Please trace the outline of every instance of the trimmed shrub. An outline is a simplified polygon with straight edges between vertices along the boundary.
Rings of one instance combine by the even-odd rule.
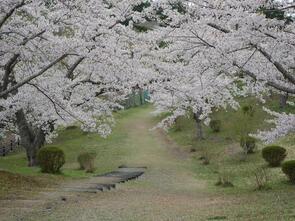
[[[289,160],[291,161],[287,161],[282,164],[282,171],[287,175],[291,182],[295,184],[295,160]]]
[[[266,161],[268,162],[270,166],[275,167],[280,166],[281,162],[285,159],[286,155],[287,155],[286,150],[285,148],[278,146],[266,146],[262,151],[262,155],[265,160]]]
[[[78,128],[79,127],[75,125],[71,125],[71,126],[66,127],[66,130],[73,130]]]
[[[94,163],[96,156],[97,156],[95,152],[83,152],[85,153],[80,153],[77,159],[79,163],[80,167],[80,169],[85,170],[87,171],[85,172],[93,173],[95,170],[95,163]]]
[[[248,136],[242,136],[240,140],[240,145],[243,149],[246,154],[253,153],[254,153],[254,150],[256,146],[256,139],[247,135]]]
[[[220,132],[221,126],[221,121],[219,120],[211,120],[209,125],[212,130],[212,131],[218,133],[216,132]]]
[[[52,174],[58,173],[60,172],[60,168],[64,165],[65,161],[65,155],[63,151],[59,148],[55,147],[51,146],[53,147],[45,147],[40,149],[38,153],[37,158],[39,164],[41,168],[41,172],[46,173],[54,173]]]
[[[251,105],[243,105],[245,106],[241,106],[243,107],[241,108],[244,114],[252,117],[254,116],[254,111],[255,113],[254,107]]]

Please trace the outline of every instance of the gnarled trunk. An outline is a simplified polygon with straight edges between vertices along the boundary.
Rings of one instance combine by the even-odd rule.
[[[38,128],[34,127],[27,122],[25,114],[23,110],[22,109],[16,112],[16,123],[19,131],[20,139],[20,144],[25,148],[27,156],[29,166],[36,166],[37,164],[37,153],[40,148],[44,145],[45,141],[45,135],[44,131],[40,128]]]
[[[203,140],[204,138],[203,134],[202,121],[200,118],[200,116],[202,112],[203,111],[198,111],[198,112],[193,114],[195,115],[193,116],[196,123],[197,140]]]

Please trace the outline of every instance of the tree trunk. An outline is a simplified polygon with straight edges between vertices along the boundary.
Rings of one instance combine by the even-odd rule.
[[[273,90],[270,89],[269,91],[270,95],[269,97],[272,99],[274,97],[274,93]]]
[[[287,105],[288,97],[288,93],[284,93],[286,94],[281,94],[280,97],[279,105],[281,109],[284,109]]]
[[[132,91],[132,107],[136,107],[137,106],[136,101],[136,94],[134,88]]]
[[[196,133],[197,137],[197,140],[203,140],[204,138],[203,134],[202,121],[200,119],[201,111],[197,112],[199,113],[194,113],[194,119],[196,123],[196,127],[197,135]]]
[[[140,88],[139,91],[140,101],[140,105],[144,105],[144,96],[142,88]]]
[[[45,141],[45,134],[41,128],[32,127],[27,121],[26,118],[24,111],[21,108],[16,114],[16,123],[19,131],[20,139],[20,144],[25,148],[27,156],[28,162],[28,166],[36,166],[37,164],[37,153],[40,148],[44,145]]]

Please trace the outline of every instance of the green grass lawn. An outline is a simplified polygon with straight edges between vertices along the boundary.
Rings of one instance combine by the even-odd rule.
[[[139,109],[146,108],[146,106],[142,107],[116,112],[115,117],[118,123],[115,127],[113,132],[109,137],[105,138],[100,137],[98,134],[82,132],[79,127],[70,127],[67,129],[61,129],[59,135],[51,145],[56,146],[64,150],[66,157],[66,162],[63,167],[61,175],[50,176],[53,177],[57,177],[62,176],[76,178],[91,176],[93,175],[79,169],[79,165],[77,159],[79,153],[86,151],[96,152],[97,155],[95,164],[97,168],[95,172],[96,174],[110,171],[125,163],[125,160],[130,154],[131,149],[128,144],[127,136],[128,132],[123,126],[136,111],[137,113]],[[25,175],[36,175],[40,176],[43,175],[38,167],[27,167],[27,160],[24,151],[4,157],[0,157],[0,170],[4,170]]]
[[[8,171],[26,175],[26,177],[9,175],[4,183],[14,180],[22,180],[22,185],[30,185],[30,177],[43,178],[42,182],[36,181],[36,186],[42,186],[45,180],[55,180],[66,179],[70,182],[80,181],[71,179],[93,176],[80,170],[76,159],[79,153],[85,151],[95,151],[97,155],[96,163],[97,169],[94,173],[102,173],[115,169],[122,164],[147,166],[147,170],[144,176],[136,181],[124,184],[117,190],[99,194],[78,203],[64,203],[44,217],[40,219],[42,212],[28,215],[29,220],[56,220],[56,216],[61,220],[190,220],[259,220],[264,221],[295,220],[295,187],[288,182],[286,177],[279,168],[268,168],[261,156],[261,150],[265,145],[259,142],[255,153],[243,158],[239,144],[239,137],[245,127],[252,132],[270,127],[264,120],[269,118],[255,99],[246,99],[241,101],[242,105],[251,103],[254,107],[255,111],[253,118],[246,119],[241,111],[219,111],[214,114],[214,118],[222,121],[222,128],[220,133],[212,133],[209,127],[205,127],[206,140],[200,142],[195,140],[195,129],[193,120],[189,118],[180,118],[168,134],[177,144],[158,131],[149,131],[162,117],[151,117],[152,106],[145,106],[115,113],[117,124],[111,136],[105,139],[95,134],[82,133],[78,128],[72,127],[61,131],[59,136],[52,145],[58,146],[64,150],[66,155],[66,163],[62,171],[62,175],[47,175],[41,174],[38,168],[28,168],[24,153],[19,153],[0,159],[0,168]],[[258,168],[265,168],[269,178],[268,189],[260,191],[256,190],[255,178],[254,173]],[[276,142],[288,149],[288,159],[295,159],[295,135],[293,134]],[[220,174],[224,175],[234,184],[233,188],[224,188],[215,185]],[[199,158],[205,154],[209,156],[210,165],[203,165]],[[276,100],[269,100],[267,105],[276,108]],[[192,148],[196,149],[196,153],[189,153]]]
[[[261,149],[266,145],[258,141],[256,149],[254,154],[244,155],[239,143],[241,135],[246,130],[254,133],[258,130],[268,129],[272,126],[264,121],[270,118],[266,112],[262,110],[261,104],[256,100],[251,98],[241,99],[241,106],[251,104],[254,108],[254,113],[253,117],[248,116],[243,113],[241,109],[236,111],[232,110],[226,111],[219,111],[215,113],[212,118],[220,120],[222,124],[220,133],[215,133],[208,127],[204,125],[205,140],[201,141],[196,141],[196,131],[194,121],[189,117],[182,117],[178,119],[175,126],[169,130],[169,136],[173,139],[187,151],[195,149],[197,153],[193,153],[194,162],[192,170],[195,171],[195,175],[209,181],[210,185],[207,187],[217,191],[224,191],[228,193],[248,193],[252,191],[256,188],[255,173],[259,168],[264,168],[269,178],[268,186],[272,189],[279,191],[288,189],[293,190],[295,186],[290,186],[285,175],[282,172],[280,168],[268,168],[261,155]],[[292,134],[278,141],[275,143],[286,148],[288,152],[287,159],[295,159],[295,135]],[[226,176],[234,184],[235,188],[220,189],[214,185],[217,181],[219,174]],[[265,105],[274,110],[281,111],[278,107],[278,101],[275,99],[269,99]],[[210,161],[210,165],[203,165],[200,156],[207,156]],[[295,112],[294,108],[287,106],[287,112]]]
[[[219,133],[215,133],[208,127],[204,125],[204,131],[206,139],[202,141],[197,141],[194,121],[190,116],[178,118],[176,123],[168,132],[169,136],[174,140],[186,151],[195,150],[196,152],[192,153],[193,163],[189,165],[188,169],[194,171],[195,178],[202,179],[207,181],[207,188],[208,193],[218,193],[227,196],[233,196],[241,199],[241,201],[229,207],[225,213],[230,214],[240,220],[295,220],[295,209],[292,203],[295,199],[295,188],[288,180],[281,170],[281,168],[269,168],[261,155],[261,149],[266,145],[258,141],[255,153],[245,156],[242,152],[239,142],[241,134],[246,130],[254,133],[258,130],[268,129],[272,126],[264,121],[272,117],[262,110],[262,105],[253,98],[241,99],[241,106],[252,104],[255,111],[253,117],[245,116],[241,110],[236,111],[232,110],[225,111],[223,110],[214,112],[213,119],[221,120],[222,124],[222,128]],[[288,153],[286,160],[295,159],[295,133],[290,135],[277,141],[274,143],[286,148]],[[265,190],[257,190],[255,172],[262,168],[265,170],[269,181],[268,182]],[[278,99],[268,99],[265,106],[273,110],[279,111],[283,111],[295,113],[294,107],[288,106],[285,111],[278,108]],[[215,185],[220,175],[227,178],[234,186],[225,188]],[[201,156],[207,156],[210,161],[210,165],[204,165],[200,159]],[[158,116],[158,121],[162,118]]]

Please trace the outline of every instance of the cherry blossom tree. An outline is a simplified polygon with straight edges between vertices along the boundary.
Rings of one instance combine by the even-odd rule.
[[[234,94],[236,94],[235,88],[232,79],[223,74],[216,74],[215,69],[208,67],[207,62],[211,61],[204,58],[204,54],[200,54],[197,56],[203,57],[185,64],[167,64],[166,60],[163,65],[157,64],[158,77],[156,81],[150,86],[152,94],[151,101],[155,103],[156,109],[155,113],[169,112],[172,113],[159,124],[160,127],[167,128],[177,121],[175,120],[181,116],[188,116],[191,112],[196,123],[197,139],[203,139],[204,137],[202,126],[202,122],[209,123],[212,112],[220,108],[226,109],[229,105],[233,108],[237,108],[238,104],[234,99]]]
[[[201,74],[203,78],[213,78],[205,72],[214,73],[216,80],[220,76],[225,76],[238,86],[230,89],[237,92],[242,85],[244,89],[239,92],[245,95],[245,88],[248,94],[254,94],[261,97],[271,88],[280,93],[286,93],[294,97],[295,82],[294,75],[295,58],[294,25],[292,21],[294,14],[294,3],[287,1],[205,1],[193,0],[189,1],[182,1],[186,8],[187,13],[181,14],[173,13],[169,4],[165,6],[165,1],[157,1],[168,19],[170,24],[165,27],[165,34],[161,33],[163,28],[158,35],[167,45],[163,51],[164,55],[161,61],[181,64],[186,67],[186,72],[179,68],[178,75],[183,77],[187,76],[186,85],[176,84],[181,81],[171,83],[169,78],[170,89],[172,94],[179,93],[183,87],[188,86],[187,79],[195,79],[186,73],[193,73],[197,79]],[[269,133],[262,133],[268,141],[272,141],[279,136],[294,131],[294,115],[276,114],[277,118],[274,123],[278,126]],[[203,103],[197,102],[190,107],[197,105],[201,110],[207,103],[208,97],[204,98]],[[176,73],[173,67],[167,66],[166,73]],[[168,95],[164,92],[162,98],[158,95],[161,110],[163,104],[163,97]],[[223,80],[218,80],[212,87],[217,87]],[[184,104],[176,102],[177,110]],[[197,93],[202,94],[202,90],[195,87]],[[282,127],[283,122],[288,122],[287,127]],[[167,105],[173,100],[167,99]],[[212,100],[215,94],[212,93]]]
[[[190,30],[188,26],[188,20],[191,16],[190,8],[183,5],[178,1],[166,3],[157,1],[154,6],[154,16],[156,19],[160,10],[162,14],[158,22],[162,28],[156,28],[151,32],[151,36],[157,36],[153,40],[155,50],[151,52],[153,67],[157,74],[150,87],[151,93],[151,101],[155,104],[156,108],[155,113],[170,112],[171,114],[158,125],[166,129],[174,123],[179,116],[184,116],[192,113],[196,124],[197,139],[204,139],[202,126],[203,122],[210,123],[210,116],[216,109],[229,107],[238,108],[238,104],[233,98],[237,94],[238,90],[234,83],[236,79],[221,72],[221,65],[218,60],[215,46],[210,45],[206,40],[199,38],[198,34]]]
[[[57,127],[79,122],[83,130],[100,133],[103,137],[109,134],[113,125],[112,110],[120,107],[119,102],[131,91],[148,87],[158,112],[170,110],[173,114],[163,121],[161,125],[170,126],[178,116],[193,112],[198,131],[198,137],[202,139],[201,121],[208,122],[214,109],[230,107],[236,108],[238,104],[234,101],[235,95],[249,93],[261,96],[270,88],[282,93],[288,93],[290,97],[295,94],[294,77],[295,62],[294,58],[295,34],[293,19],[294,4],[289,1],[222,1],[210,1],[192,0],[188,1],[90,0],[2,0],[0,7],[0,106],[1,131],[10,130],[20,135],[22,144],[26,149],[30,166],[36,164],[36,153],[46,140],[50,141],[56,134]],[[294,130],[294,115],[275,114],[277,127],[268,134],[261,133],[269,141]],[[283,127],[283,122],[289,122],[288,127]]]
[[[91,0],[87,1],[41,0],[6,0],[1,3],[0,14],[0,71],[1,85],[0,89],[1,127],[3,131],[7,130],[15,132],[20,136],[22,145],[26,150],[30,167],[36,164],[36,153],[46,140],[50,141],[56,134],[57,127],[79,122],[83,130],[97,132],[103,136],[107,136],[111,131],[111,127],[114,123],[111,112],[115,108],[120,108],[119,102],[139,83],[134,81],[136,75],[140,75],[141,67],[136,55],[138,33],[134,30],[133,23],[139,20],[139,13],[133,9],[140,2],[136,1],[97,1]]]

